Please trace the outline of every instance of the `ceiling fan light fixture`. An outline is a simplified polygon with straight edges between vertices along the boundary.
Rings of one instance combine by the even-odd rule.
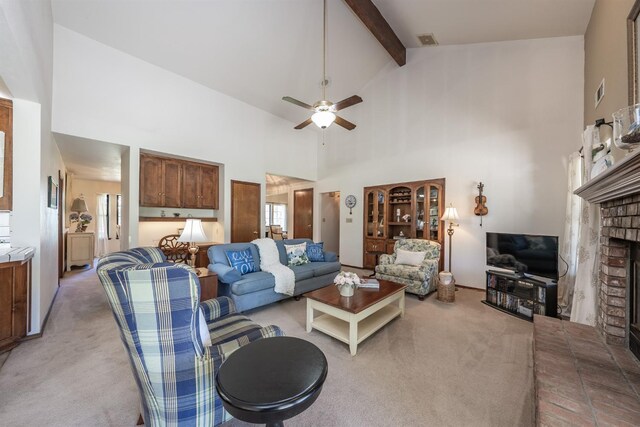
[[[316,125],[322,129],[324,129],[331,125],[336,119],[336,115],[330,111],[325,110],[316,112],[312,115],[311,119]]]

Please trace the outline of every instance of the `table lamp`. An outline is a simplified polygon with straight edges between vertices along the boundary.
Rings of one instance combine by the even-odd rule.
[[[200,219],[187,219],[184,229],[177,242],[184,242],[189,243],[189,248],[190,258],[188,264],[195,269],[195,262],[196,254],[199,249],[197,243],[207,242],[208,240],[206,235],[202,227],[202,223]]]
[[[449,226],[447,230],[447,233],[449,237],[449,272],[451,272],[451,259],[452,241],[452,237],[454,233],[453,225],[458,226],[460,225],[456,222],[460,219],[459,218],[456,208],[451,205],[446,208],[444,214],[441,219],[443,221],[449,221]]]
[[[82,225],[83,225],[81,220],[79,220],[79,215],[83,213],[88,211],[88,208],[86,202],[81,194],[80,197],[74,199],[70,208],[70,212],[75,212],[78,217],[78,222],[76,232],[80,232],[84,230],[82,230]]]

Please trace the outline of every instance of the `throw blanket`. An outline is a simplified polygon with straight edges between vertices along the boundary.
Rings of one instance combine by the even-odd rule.
[[[278,250],[274,241],[268,238],[261,238],[251,242],[258,247],[260,258],[260,269],[271,274],[275,277],[275,284],[274,291],[280,293],[292,296],[294,292],[295,284],[295,279],[294,272],[289,268],[280,263]]]

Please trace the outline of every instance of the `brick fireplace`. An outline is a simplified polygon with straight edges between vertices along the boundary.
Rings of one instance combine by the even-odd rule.
[[[590,202],[600,204],[601,222],[600,233],[601,255],[599,276],[600,280],[597,327],[603,334],[608,344],[625,345],[629,344],[630,328],[630,317],[633,313],[633,305],[632,296],[638,294],[631,289],[635,284],[633,263],[631,259],[632,248],[640,243],[640,153],[634,153],[612,168],[588,182],[577,190],[576,194]]]

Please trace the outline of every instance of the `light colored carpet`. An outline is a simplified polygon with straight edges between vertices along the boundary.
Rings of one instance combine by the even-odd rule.
[[[284,301],[248,313],[258,323],[280,325],[287,335],[304,338],[316,344],[327,356],[330,371],[320,397],[306,412],[285,422],[290,426],[527,426],[532,425],[533,399],[531,345],[532,325],[482,305],[483,293],[464,289],[456,293],[456,303],[451,305],[441,303],[432,295],[422,302],[408,294],[405,319],[397,319],[358,346],[358,355],[351,358],[347,346],[317,331],[305,333],[305,299]],[[13,350],[0,371],[0,425],[15,426],[121,426],[134,425],[138,414],[138,396],[128,363],[103,291],[94,270],[67,273],[56,300],[43,338],[25,342]],[[249,425],[233,419],[227,427]]]

